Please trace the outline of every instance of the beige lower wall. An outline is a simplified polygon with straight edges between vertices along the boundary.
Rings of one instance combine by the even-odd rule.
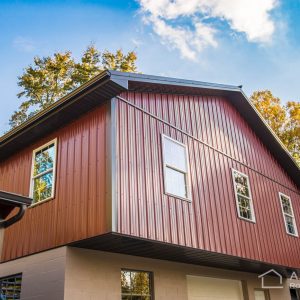
[[[8,262],[0,264],[0,277],[3,277],[19,273],[22,273],[22,279],[21,300],[27,300],[31,299],[38,300],[64,300],[64,283],[65,273],[66,251],[66,247],[62,247],[56,249],[47,251]]]
[[[218,269],[146,258],[91,250],[66,247],[59,248],[0,264],[0,277],[19,273],[23,273],[21,299],[48,300],[115,300],[121,300],[120,277],[120,270],[123,268],[150,271],[154,273],[154,286],[155,300],[188,300],[187,281],[187,275],[238,280],[242,281],[244,300],[254,300],[254,289],[261,288],[261,283],[256,274]],[[288,285],[286,280],[284,289],[270,290],[270,300],[290,300]]]
[[[261,283],[256,274],[245,273],[185,264],[118,254],[83,249],[67,248],[67,255],[65,284],[65,300],[74,300],[85,299],[94,300],[98,299],[105,300],[120,300],[120,270],[124,268],[151,271],[154,273],[154,291],[156,300],[188,300],[186,275],[189,275],[241,280],[244,288],[244,296],[245,300],[254,300],[254,289],[260,289]],[[270,296],[271,300],[290,300],[289,289],[286,281],[284,288],[270,290]]]

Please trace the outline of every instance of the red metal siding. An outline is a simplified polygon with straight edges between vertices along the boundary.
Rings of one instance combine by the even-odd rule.
[[[300,199],[299,190],[233,106],[226,99],[218,97],[186,96],[135,93],[131,92],[121,95],[129,101],[118,100],[117,109],[118,130],[117,139],[117,166],[118,232],[155,240],[208,250],[271,263],[295,267],[300,267],[300,259],[298,255],[300,244],[300,239],[286,235],[279,199],[278,191],[291,196],[298,228],[300,229]],[[165,195],[163,189],[163,177],[161,147],[161,133],[163,133],[188,145],[192,186],[192,203]],[[231,173],[231,167],[249,175],[256,218],[256,224],[238,219]]]
[[[55,198],[49,201],[28,209],[23,219],[5,231],[4,246],[2,260],[8,260],[65,244],[69,242],[101,234],[107,232],[106,223],[106,138],[107,114],[107,106],[102,106],[97,109],[40,141],[0,164],[0,189],[25,195],[29,193],[32,150],[57,137],[57,169]]]

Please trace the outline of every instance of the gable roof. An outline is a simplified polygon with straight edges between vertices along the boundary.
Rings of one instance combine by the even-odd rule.
[[[198,95],[223,96],[236,108],[266,146],[269,150],[279,162],[287,173],[300,188],[300,170],[295,161],[283,144],[264,120],[239,86],[227,85],[165,77],[113,71],[103,71],[92,79],[19,126],[0,137],[0,161],[1,161],[47,134],[68,123],[77,118],[81,115],[125,91],[172,93]]]

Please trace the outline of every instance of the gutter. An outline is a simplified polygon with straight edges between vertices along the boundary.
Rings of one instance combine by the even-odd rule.
[[[32,199],[28,197],[23,196],[16,194],[0,191],[0,229],[2,228],[6,228],[12,225],[17,222],[23,217],[28,206],[32,204]],[[6,219],[7,215],[15,208],[19,208],[19,210],[17,214],[8,219]]]

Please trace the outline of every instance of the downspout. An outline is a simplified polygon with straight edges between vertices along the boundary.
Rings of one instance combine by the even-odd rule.
[[[20,220],[23,216],[27,208],[27,205],[23,204],[19,206],[18,205],[19,210],[18,213],[9,219],[6,220],[0,219],[0,259],[1,261],[2,253],[3,244],[4,234],[4,229],[12,225]]]
[[[0,220],[0,228],[7,228],[7,227],[12,225],[20,220],[23,216],[27,208],[28,207],[24,204],[19,206],[19,210],[18,213],[9,219],[7,220]]]

